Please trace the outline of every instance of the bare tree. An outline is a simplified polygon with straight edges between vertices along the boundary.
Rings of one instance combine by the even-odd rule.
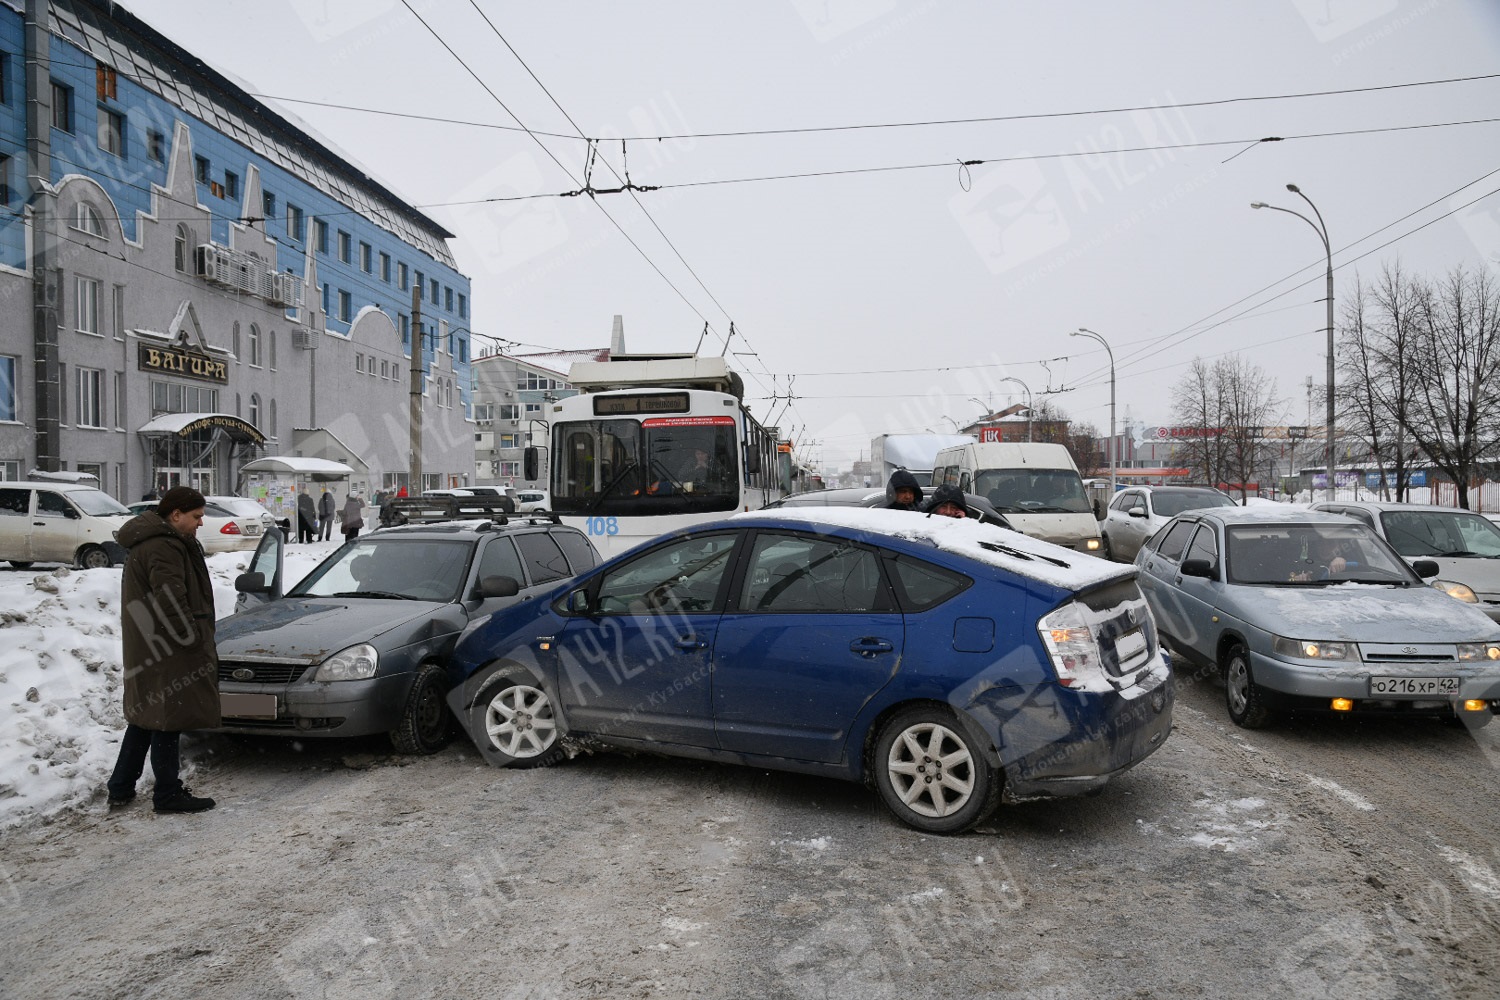
[[[1173,448],[1174,461],[1190,469],[1193,476],[1211,484],[1238,484],[1242,501],[1248,492],[1248,483],[1256,479],[1272,460],[1264,429],[1280,405],[1273,382],[1260,367],[1238,354],[1216,360],[1212,365],[1195,357],[1186,378],[1174,390],[1174,420],[1190,432]]]
[[[1468,487],[1483,454],[1493,447],[1500,399],[1500,289],[1487,271],[1467,272],[1460,266],[1439,283],[1421,283],[1413,323],[1412,351],[1401,362],[1412,369],[1412,402],[1404,425],[1423,454],[1455,483],[1460,508],[1469,508]]]
[[[1094,475],[1102,467],[1107,466],[1107,459],[1097,431],[1092,425],[1073,422],[1062,408],[1052,399],[1044,397],[1036,404],[1031,415],[1034,441],[1062,444],[1068,449],[1076,465],[1084,476]]]
[[[1225,480],[1223,446],[1219,439],[1221,430],[1218,391],[1212,368],[1200,358],[1194,358],[1186,376],[1173,390],[1173,417],[1175,424],[1188,430],[1188,435],[1175,443],[1172,449],[1172,461],[1177,465],[1188,468],[1192,479],[1214,485]]]
[[[1338,401],[1342,426],[1351,427],[1368,443],[1382,482],[1382,496],[1388,496],[1386,480],[1395,479],[1395,500],[1406,499],[1412,451],[1406,430],[1418,371],[1413,367],[1415,325],[1424,296],[1421,285],[1403,274],[1399,262],[1386,265],[1373,289],[1358,282],[1344,305],[1340,336]]]

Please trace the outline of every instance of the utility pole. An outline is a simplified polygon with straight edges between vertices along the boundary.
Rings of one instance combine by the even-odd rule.
[[[61,298],[61,276],[58,257],[56,196],[50,188],[50,139],[53,109],[50,70],[49,0],[26,0],[24,27],[26,120],[27,195],[32,214],[32,227],[33,325],[35,424],[35,465],[41,471],[59,471],[61,459],[60,432],[62,405],[58,333]]]
[[[418,284],[413,286],[411,323],[409,413],[410,436],[409,445],[410,450],[408,495],[419,496],[422,488],[423,398],[424,342],[421,323],[421,309],[423,290]]]

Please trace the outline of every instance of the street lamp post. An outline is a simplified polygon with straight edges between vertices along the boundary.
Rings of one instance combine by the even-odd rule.
[[[1027,443],[1033,441],[1033,421],[1032,398],[1031,390],[1023,381],[1016,377],[1011,376],[1001,377],[1000,381],[1004,382],[1006,381],[1015,382],[1021,386],[1026,394],[1027,404]]]
[[[1114,358],[1109,344],[1101,335],[1086,328],[1079,328],[1076,332],[1071,332],[1069,336],[1084,336],[1092,338],[1103,345],[1108,355],[1110,364],[1110,432],[1109,441],[1110,463],[1110,493],[1112,498],[1116,490],[1117,472],[1117,443],[1115,434],[1116,420],[1116,378]]]
[[[1318,235],[1325,249],[1326,271],[1326,395],[1326,415],[1325,434],[1328,501],[1335,501],[1334,437],[1335,431],[1334,292],[1330,242],[1326,225],[1314,203],[1304,194],[1296,184],[1288,183],[1285,188],[1303,199],[1312,209],[1316,222],[1299,212],[1261,202],[1252,202],[1252,209],[1267,208],[1296,216],[1309,224]]]

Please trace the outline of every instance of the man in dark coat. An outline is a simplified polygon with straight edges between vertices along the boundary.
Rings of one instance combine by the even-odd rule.
[[[319,499],[318,506],[319,530],[319,540],[325,541],[330,539],[335,509],[335,499],[332,493],[325,489]]]
[[[918,511],[922,498],[921,486],[915,476],[904,468],[900,468],[893,473],[886,486],[886,498],[885,508],[909,511]]]
[[[341,511],[341,527],[346,540],[357,537],[364,525],[363,503],[354,493],[350,493]]]
[[[933,494],[923,509],[929,513],[956,518],[967,518],[967,506],[963,492],[958,487],[950,485],[941,485],[934,490]]]
[[[195,536],[204,518],[205,498],[191,487],[177,486],[167,492],[155,507],[129,520],[116,532],[117,541],[130,552],[123,569],[121,602],[124,681],[124,713],[128,723],[108,789],[110,806],[121,806],[133,801],[149,750],[155,781],[153,800],[156,813],[196,812],[214,808],[214,799],[192,795],[179,779],[179,738],[181,731],[213,728],[221,725],[213,591],[202,548]]]
[[[297,508],[298,512],[298,537],[299,543],[309,543],[316,540],[317,532],[317,510],[315,502],[309,492],[301,489],[298,494]]]

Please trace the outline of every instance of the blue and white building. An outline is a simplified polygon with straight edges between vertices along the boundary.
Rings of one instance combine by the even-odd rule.
[[[0,478],[17,478],[30,470],[90,472],[123,501],[179,481],[213,493],[234,491],[245,462],[271,455],[332,459],[351,465],[362,488],[452,486],[471,482],[475,467],[471,413],[470,286],[447,247],[453,235],[288,116],[251,97],[246,90],[114,3],[85,0],[0,0]],[[410,444],[414,310],[420,309],[421,446],[414,462]],[[423,474],[420,485],[407,482],[415,463]]]

